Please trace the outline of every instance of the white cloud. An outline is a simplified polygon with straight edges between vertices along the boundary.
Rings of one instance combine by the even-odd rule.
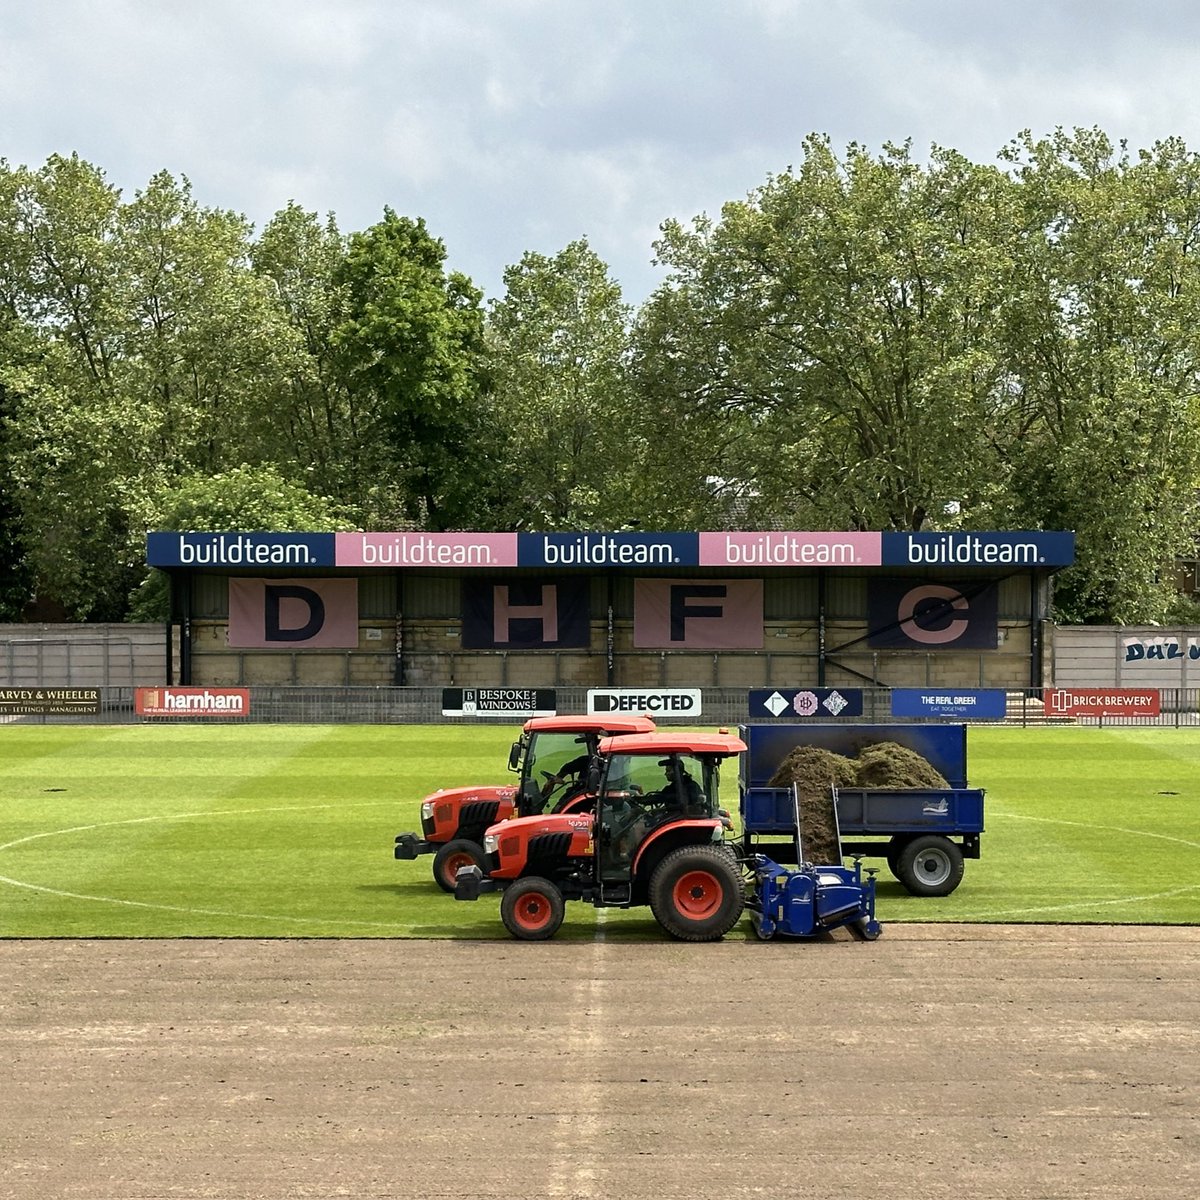
[[[384,205],[425,220],[447,246],[450,260],[494,296],[504,267],[532,248],[549,254],[585,234],[636,303],[657,281],[650,245],[662,220],[716,212],[798,159],[806,133],[827,132],[837,147],[911,139],[918,155],[935,143],[987,161],[1020,131],[1096,125],[1138,147],[1173,134],[1200,144],[1200,113],[1191,96],[1200,66],[1200,7],[1178,0],[1132,6],[1117,0],[1016,0],[1004,5],[964,4],[955,0],[373,0],[210,0],[191,6],[151,0],[0,0],[0,156],[38,166],[49,154],[78,152],[131,192],[162,167],[191,178],[200,202],[245,211],[259,226],[291,199],[354,230],[379,219]]]

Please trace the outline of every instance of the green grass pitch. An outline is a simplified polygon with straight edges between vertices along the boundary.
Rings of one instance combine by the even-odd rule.
[[[0,937],[505,937],[495,895],[471,904],[455,902],[432,883],[430,857],[399,863],[391,856],[395,833],[419,829],[418,802],[438,786],[509,781],[505,767],[513,726],[220,726],[155,724],[143,726],[0,726]],[[1200,731],[1150,728],[973,728],[968,733],[970,783],[987,791],[982,859],[968,860],[964,882],[944,899],[909,898],[879,860],[878,915],[882,921],[1196,923],[1200,918]],[[559,938],[656,939],[663,936],[646,908],[622,912],[571,904]]]

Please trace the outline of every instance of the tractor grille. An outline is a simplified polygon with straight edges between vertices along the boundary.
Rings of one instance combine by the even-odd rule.
[[[567,857],[572,837],[571,832],[557,832],[538,836],[531,839],[529,844],[528,857],[530,863],[549,862],[560,862]]]
[[[460,811],[459,827],[474,827],[485,828],[495,823],[499,806],[498,802],[494,800],[477,800],[463,804]]]

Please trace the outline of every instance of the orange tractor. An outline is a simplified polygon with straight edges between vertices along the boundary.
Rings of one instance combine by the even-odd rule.
[[[730,819],[719,804],[719,771],[725,760],[737,757],[746,747],[741,738],[726,733],[644,732],[603,737],[586,775],[590,801],[573,811],[520,816],[494,824],[482,835],[485,862],[465,864],[457,873],[455,899],[475,900],[481,892],[502,890],[501,917],[506,927],[517,939],[540,940],[551,937],[563,922],[566,900],[581,900],[594,906],[626,908],[648,904],[660,925],[675,938],[697,942],[718,940],[738,922],[745,904],[745,887],[737,854],[724,837]]]
[[[635,734],[653,731],[656,725],[648,716],[558,716],[533,718],[525,723],[520,738],[512,745],[508,767],[519,775],[516,785],[493,785],[442,789],[425,797],[421,805],[421,833],[405,832],[396,836],[394,858],[408,861],[424,854],[433,854],[433,878],[443,890],[454,891],[456,872],[463,866],[484,864],[483,838],[487,827],[513,816],[527,817],[546,812],[568,814],[590,806],[594,797],[586,791],[587,769],[602,737],[608,734]]]

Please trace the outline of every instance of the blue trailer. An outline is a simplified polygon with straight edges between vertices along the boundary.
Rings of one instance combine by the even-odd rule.
[[[950,785],[943,789],[833,788],[833,800],[842,854],[855,857],[883,857],[894,875],[911,895],[942,896],[952,893],[963,878],[965,858],[980,858],[980,838],[984,830],[984,791],[967,786],[966,725],[814,725],[772,724],[740,726],[739,732],[748,749],[741,757],[739,785],[744,854],[761,854],[776,862],[797,862],[804,853],[797,833],[798,793],[794,787],[772,787],[768,784],[788,754],[797,747],[813,746],[853,759],[868,745],[893,742],[922,756]]]

